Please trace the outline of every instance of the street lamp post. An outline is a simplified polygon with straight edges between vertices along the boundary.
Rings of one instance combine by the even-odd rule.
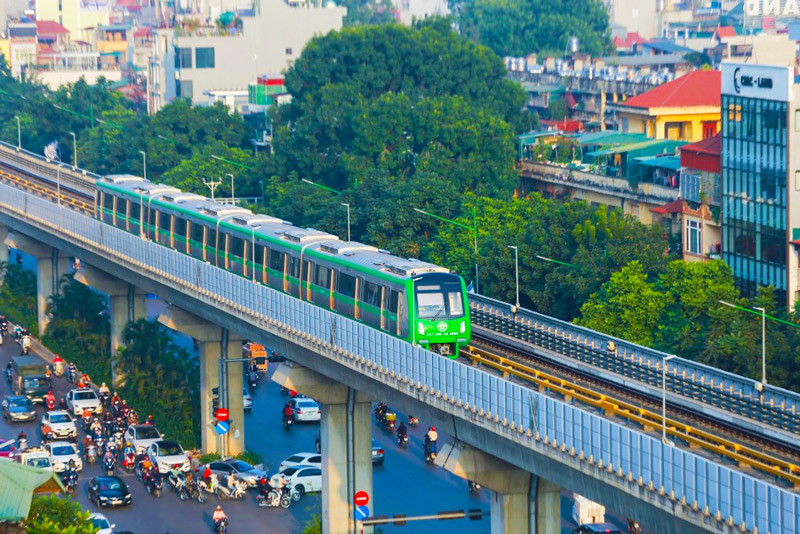
[[[227,173],[226,176],[229,176],[231,180],[231,204],[235,206],[235,198],[234,179],[234,175],[231,173]]]
[[[766,320],[767,316],[765,308],[761,307],[755,307],[751,310],[722,300],[717,301],[723,305],[744,311],[750,313],[754,313],[753,310],[758,311],[762,319],[762,332],[761,336],[762,354],[762,376],[761,380],[762,384],[767,384],[766,369]],[[775,319],[771,317],[771,319]]]
[[[137,151],[142,155],[143,159],[143,176],[144,180],[147,180],[147,175],[146,156],[146,152],[142,150]]]
[[[666,431],[666,374],[667,362],[672,359],[676,357],[675,355],[667,355],[662,360],[662,442],[665,444],[674,444],[667,440]]]
[[[346,207],[347,211],[347,241],[349,242],[351,239],[351,235],[350,214],[350,204],[348,203],[341,203],[342,206]]]
[[[18,137],[18,141],[17,150],[20,151],[21,149],[21,125],[19,116],[14,117],[17,123]]]
[[[473,225],[469,226],[434,214],[414,207],[414,211],[465,229],[472,231],[473,237],[473,248],[475,267],[475,292],[479,294],[479,276],[478,257],[477,234],[476,210],[474,207],[472,211],[473,219]]]
[[[506,246],[514,251],[515,263],[515,276],[516,302],[515,306],[518,310],[520,306],[519,297],[519,280],[518,257],[518,246],[508,245]]]
[[[73,169],[77,170],[77,153],[76,134],[73,132],[69,132],[73,139]]]

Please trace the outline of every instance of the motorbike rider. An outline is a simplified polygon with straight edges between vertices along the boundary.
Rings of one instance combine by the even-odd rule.
[[[428,431],[425,435],[425,453],[426,459],[430,457],[432,452],[436,452],[436,445],[438,438],[438,434],[435,427],[429,427]]]
[[[293,410],[290,404],[290,403],[287,402],[284,407],[282,412],[284,424],[293,417]]]
[[[399,439],[405,439],[407,436],[407,428],[403,422],[401,421],[397,429],[397,435]]]
[[[111,451],[107,449],[103,457],[103,462],[110,461],[115,461],[116,459],[114,455]]]
[[[130,411],[130,408],[125,399],[124,398],[119,406],[119,408],[120,412],[126,420]]]
[[[22,449],[21,443],[24,441],[27,445],[27,436],[23,429],[18,435],[16,439],[19,448]]]
[[[46,396],[45,401],[48,411],[52,410],[55,406],[56,402],[56,399],[51,389]]]
[[[100,395],[107,394],[105,395],[110,395],[110,390],[104,381],[98,389],[98,394]]]
[[[67,410],[67,407],[66,400],[63,396],[58,402],[58,410]]]
[[[75,381],[74,380],[77,375],[77,367],[74,362],[69,362],[68,367],[68,373],[71,381]]]
[[[98,419],[98,418],[95,417],[89,427],[89,432],[95,436],[101,436],[102,434],[102,426]]]
[[[224,520],[228,520],[227,516],[222,509],[220,505],[218,505],[215,510],[213,514],[212,518],[215,524],[215,525]]]
[[[126,444],[123,453],[124,459],[122,464],[126,467],[132,464],[135,460],[135,449],[131,443],[132,442],[126,442]]]
[[[87,434],[84,439],[83,447],[84,453],[84,457],[88,457],[88,452],[89,446],[94,445],[94,442],[90,434]]]
[[[48,385],[48,387],[52,387],[52,372],[50,367],[49,364],[46,368],[45,375],[46,380]]]
[[[376,418],[378,422],[382,422],[388,409],[388,406],[382,401],[381,400],[375,410]]]
[[[81,417],[83,424],[84,428],[88,428],[91,426],[92,422],[92,413],[88,410],[83,410]]]
[[[152,414],[149,414],[143,424],[148,425],[154,425],[154,421],[153,416]]]
[[[257,482],[258,494],[263,497],[267,497],[268,493],[273,489],[268,478],[266,476],[262,476]]]
[[[117,392],[115,390],[110,400],[111,407],[116,411],[118,410],[120,405],[121,405],[121,399]]]

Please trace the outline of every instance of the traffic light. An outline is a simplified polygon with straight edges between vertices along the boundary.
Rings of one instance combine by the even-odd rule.
[[[212,410],[215,411],[219,408],[219,389],[218,387],[214,387],[211,391],[213,396],[212,399]]]

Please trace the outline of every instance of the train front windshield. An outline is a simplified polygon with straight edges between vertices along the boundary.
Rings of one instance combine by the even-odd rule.
[[[464,317],[464,311],[462,289],[460,282],[455,276],[452,281],[438,282],[434,283],[424,279],[419,281],[415,288],[416,292],[417,310],[418,318],[430,320],[453,319]]]

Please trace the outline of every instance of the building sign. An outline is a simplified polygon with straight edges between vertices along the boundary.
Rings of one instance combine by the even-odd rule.
[[[722,63],[722,94],[736,96],[786,102],[791,101],[792,76],[789,67],[732,63]]]
[[[761,16],[788,17],[796,17],[800,16],[800,0],[745,0],[744,7],[746,16],[756,17]]]

